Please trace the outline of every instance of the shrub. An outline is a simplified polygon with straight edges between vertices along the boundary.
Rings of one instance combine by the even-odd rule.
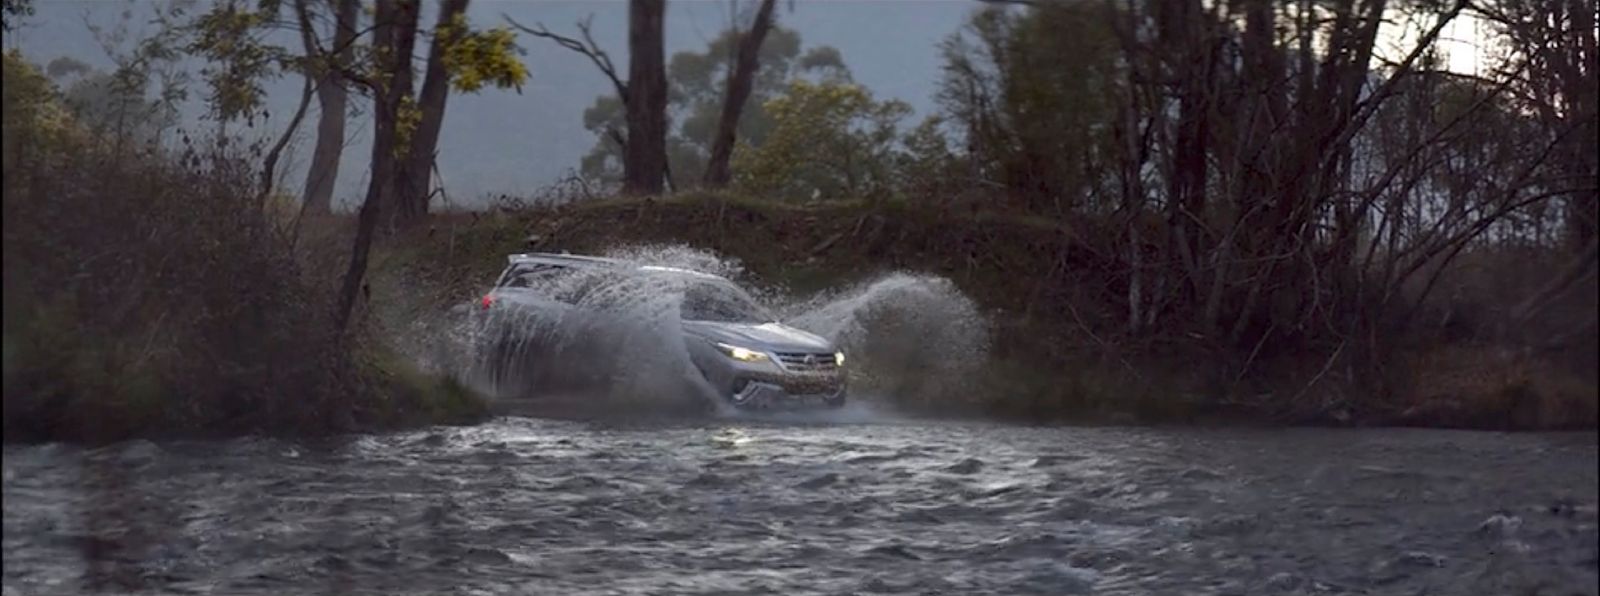
[[[30,133],[44,128],[43,114],[55,118],[50,90],[13,98],[11,81],[28,73],[7,54],[4,196],[4,426],[7,439],[102,441],[160,432],[217,434],[336,432],[366,425],[426,420],[434,413],[459,418],[460,403],[447,413],[431,410],[425,402],[437,395],[459,402],[455,393],[409,380],[402,385],[424,390],[394,392],[398,362],[363,365],[358,359],[380,360],[385,349],[359,327],[342,334],[331,326],[335,274],[306,267],[276,211],[261,203],[253,160],[221,150],[171,152],[150,146],[130,150],[117,143],[60,143],[35,135],[30,142],[10,144],[12,129]]]

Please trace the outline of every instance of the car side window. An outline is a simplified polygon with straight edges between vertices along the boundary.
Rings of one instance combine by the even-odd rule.
[[[507,288],[530,288],[541,282],[552,278],[564,268],[552,265],[538,264],[540,265],[520,265],[515,267],[504,276],[500,286]]]

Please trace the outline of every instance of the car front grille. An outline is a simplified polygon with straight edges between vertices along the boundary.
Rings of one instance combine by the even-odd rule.
[[[798,372],[832,372],[838,369],[834,354],[823,352],[776,352],[776,355],[785,369]]]

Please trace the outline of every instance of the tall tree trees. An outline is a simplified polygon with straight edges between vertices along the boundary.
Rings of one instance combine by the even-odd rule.
[[[334,315],[335,326],[341,330],[346,328],[364,281],[371,246],[385,199],[393,190],[398,158],[404,154],[404,136],[410,134],[400,128],[402,113],[411,94],[413,74],[410,64],[415,44],[420,3],[403,0],[377,0],[374,12],[372,52],[374,69],[380,76],[365,81],[372,96],[374,130],[369,183],[357,217],[357,228],[347,269],[342,282]]]
[[[746,37],[730,29],[712,40],[702,51],[684,50],[672,55],[668,63],[669,90],[668,111],[671,121],[667,142],[669,168],[686,184],[702,180],[726,101],[726,83],[735,67],[736,46]],[[753,73],[752,88],[738,116],[734,145],[760,146],[775,124],[765,109],[766,101],[784,94],[793,79],[805,78],[822,82],[847,82],[852,78],[837,49],[825,45],[801,51],[801,39],[795,31],[773,26],[758,50],[758,69]],[[583,115],[585,127],[596,134],[596,143],[581,161],[582,176],[605,185],[619,185],[621,180],[627,112],[620,98],[626,93],[619,79],[616,86],[624,92],[597,97]],[[586,33],[587,23],[579,25]]]
[[[254,9],[243,0],[224,0],[190,21],[174,28],[186,49],[208,60],[203,70],[209,88],[208,103],[218,121],[247,120],[262,114],[263,82],[289,72],[300,72],[307,80],[305,97],[291,122],[298,122],[313,95],[321,104],[315,147],[305,180],[304,205],[307,212],[329,211],[344,145],[349,89],[370,93],[376,106],[396,101],[394,113],[374,108],[375,131],[392,127],[385,150],[400,154],[386,175],[396,179],[369,182],[382,188],[391,224],[405,228],[418,222],[427,213],[430,177],[450,88],[472,93],[486,86],[518,87],[526,75],[510,30],[471,30],[465,18],[466,0],[448,0],[438,4],[437,23],[431,30],[419,29],[419,13],[430,4],[412,0],[397,0],[373,6],[374,20],[380,11],[394,20],[359,30],[360,0],[294,0],[292,25],[298,32],[304,52],[298,54],[270,42],[271,34],[285,25],[277,18],[282,2],[262,2]],[[432,37],[420,91],[415,90],[413,55],[417,36]],[[266,159],[268,176],[295,129],[290,126],[273,146]],[[331,40],[319,35],[315,21],[323,16],[331,20]],[[407,52],[397,54],[403,41]]]
[[[879,101],[860,85],[832,82],[818,84],[796,79],[785,94],[768,101],[765,107],[776,125],[761,146],[735,156],[738,188],[762,196],[787,199],[854,197],[882,198],[889,195],[894,178],[890,169],[895,163],[899,122],[911,112],[910,106],[898,100]]]
[[[1566,135],[1554,155],[1562,174],[1576,180],[1587,180],[1591,186],[1600,186],[1600,168],[1594,141],[1600,134],[1600,36],[1600,3],[1593,0],[1496,0],[1474,4],[1474,9],[1504,41],[1511,62],[1526,72],[1516,83],[1518,104],[1536,115],[1546,135]],[[1600,225],[1600,192],[1584,191],[1563,196],[1567,247],[1579,251],[1592,248]]]
[[[359,0],[330,0],[334,5],[334,30],[326,64],[314,64],[305,75],[313,78],[320,108],[314,149],[306,174],[303,199],[308,213],[329,213],[345,141],[348,100],[348,86],[344,73],[350,66],[355,47],[360,5]],[[309,0],[297,0],[297,9],[306,56],[318,55],[317,33],[311,19]]]
[[[1127,331],[1181,328],[1225,351],[1330,350],[1348,344],[1366,347],[1338,352],[1348,365],[1382,363],[1385,340],[1408,327],[1457,258],[1498,242],[1551,248],[1543,230],[1559,222],[1576,267],[1592,267],[1596,191],[1594,0],[1404,2],[1396,0],[1210,1],[1174,0],[1152,3],[1001,2],[976,12],[969,27],[945,45],[946,75],[938,96],[946,118],[960,134],[949,175],[1000,188],[1024,208],[1095,228],[1095,253],[1116,256],[1107,293],[1125,298]],[[1446,72],[1439,38],[1468,9],[1486,17],[1502,34],[1505,61],[1488,52],[1479,73]],[[922,133],[917,142],[939,163],[939,145]],[[1558,275],[1563,287],[1582,275]]]
[[[626,82],[620,77],[607,52],[594,41],[591,31],[592,21],[586,19],[578,24],[582,39],[555,34],[541,24],[531,28],[505,17],[515,28],[531,35],[551,40],[568,49],[588,57],[613,84],[616,98],[596,101],[608,111],[620,107],[624,115],[622,126],[626,132],[602,117],[591,117],[595,107],[585,114],[586,123],[593,121],[592,130],[598,128],[603,138],[602,143],[610,143],[622,153],[623,192],[630,194],[659,194],[664,188],[670,173],[667,157],[668,116],[667,109],[669,98],[664,56],[664,32],[665,0],[629,0],[629,72]]]
[[[380,0],[376,3],[368,69],[373,77],[351,68],[344,71],[346,78],[367,90],[372,95],[374,134],[368,187],[360,209],[352,256],[337,300],[335,321],[342,327],[347,324],[364,279],[370,247],[384,209],[395,211],[391,220],[400,228],[418,223],[426,215],[429,195],[427,186],[445,108],[444,97],[450,87],[470,93],[488,86],[520,88],[528,73],[517,58],[513,34],[506,30],[472,31],[466,27],[464,0],[452,0],[441,5],[439,25],[435,29],[421,97],[414,95],[413,55],[417,38],[421,3],[411,0]]]
[[[1012,201],[1033,210],[1063,214],[1080,207],[1094,208],[1096,176],[1107,145],[1114,113],[1111,102],[1122,87],[1115,69],[1117,44],[1111,29],[1105,26],[1107,10],[1101,4],[1050,2],[1028,11],[989,9],[974,14],[969,25],[941,45],[946,64],[936,97],[951,125],[960,130],[971,161],[965,186],[1003,189]]]
[[[422,87],[416,100],[418,121],[397,173],[396,200],[399,218],[408,225],[420,220],[426,213],[431,194],[429,188],[440,132],[442,128],[450,82],[447,65],[450,48],[459,42],[465,28],[464,14],[468,4],[467,0],[444,0],[440,5],[438,23],[435,27]]]
[[[736,58],[736,64],[728,80],[726,93],[707,165],[702,181],[705,186],[715,188],[726,186],[731,178],[729,164],[732,156],[740,115],[751,93],[755,74],[759,66],[759,51],[773,22],[776,0],[762,0],[749,31],[740,38]]]

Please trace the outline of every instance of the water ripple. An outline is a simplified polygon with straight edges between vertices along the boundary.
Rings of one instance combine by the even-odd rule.
[[[130,443],[89,450],[62,445],[4,448],[4,594],[334,593],[339,594],[836,594],[1315,594],[1595,594],[1600,552],[1595,435],[1518,435],[1400,430],[1168,431],[1145,429],[1051,429],[919,424],[826,426],[750,422],[619,429],[507,417],[489,425],[301,444],[256,439],[211,443]]]

